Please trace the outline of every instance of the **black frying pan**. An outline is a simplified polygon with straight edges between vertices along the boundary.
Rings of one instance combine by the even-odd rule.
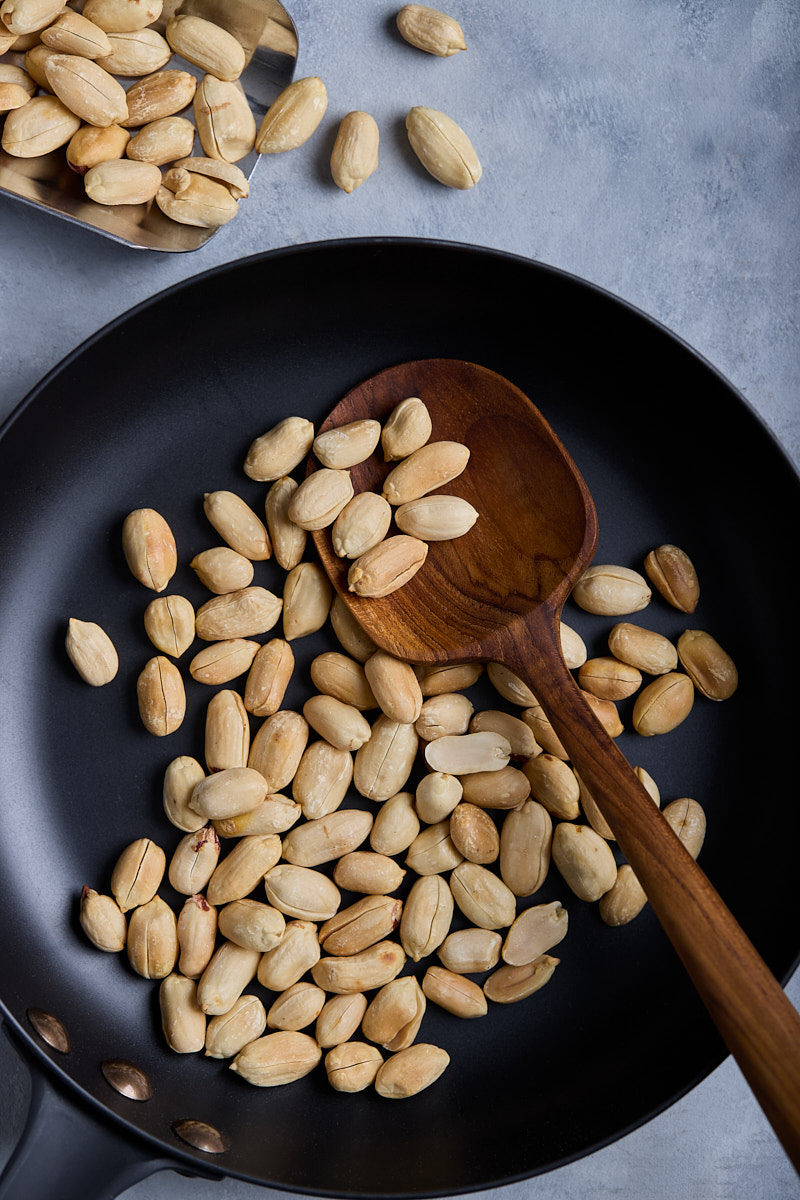
[[[691,621],[658,601],[644,614],[647,624],[674,638],[687,625],[709,629],[737,660],[741,681],[736,697],[722,705],[701,701],[681,728],[659,740],[623,734],[620,746],[658,780],[664,800],[690,794],[704,805],[710,823],[701,861],[707,873],[776,975],[785,982],[799,954],[795,847],[800,825],[790,750],[796,739],[795,686],[786,650],[797,616],[783,566],[795,545],[800,493],[792,465],[743,399],[702,359],[642,314],[581,281],[522,258],[448,243],[380,239],[319,244],[254,257],[171,289],[118,320],[65,361],[20,407],[0,438],[0,508],[3,830],[0,846],[2,1005],[8,1031],[34,1072],[34,1105],[28,1135],[0,1186],[3,1198],[57,1194],[109,1198],[148,1172],[165,1166],[327,1196],[412,1196],[464,1193],[540,1174],[607,1144],[671,1104],[722,1062],[725,1050],[650,911],[623,929],[606,929],[593,909],[571,901],[554,868],[536,901],[561,899],[571,912],[556,976],[542,993],[478,1022],[461,1022],[429,1006],[423,1036],[451,1051],[451,1066],[435,1087],[402,1104],[333,1093],[320,1071],[287,1089],[255,1090],[216,1062],[168,1053],[158,1030],[157,988],[85,942],[75,920],[81,884],[105,890],[120,847],[146,833],[170,850],[180,836],[162,815],[162,769],[176,753],[199,753],[207,689],[192,687],[186,723],[168,744],[143,732],[135,710],[135,678],[151,651],[140,622],[147,596],[123,565],[119,533],[126,512],[147,504],[168,515],[185,564],[173,583],[193,600],[206,598],[185,563],[214,539],[201,511],[202,491],[231,487],[260,507],[265,488],[244,478],[240,467],[249,442],[283,415],[298,411],[319,422],[348,388],[386,365],[429,356],[469,358],[505,375],[531,397],[568,447],[594,495],[601,525],[597,560],[639,567],[647,551],[665,540],[684,546],[701,570],[702,604]],[[100,621],[119,644],[122,666],[117,680],[100,693],[81,684],[62,652],[68,615]],[[110,1057],[133,1061],[154,1085],[147,1102],[128,1100],[110,1087],[99,1068]],[[218,1155],[195,1149],[175,1136],[174,1123],[188,1117],[219,1129],[226,1148]],[[52,1049],[30,1026],[31,1008],[55,1014],[70,1036],[69,1052]],[[594,653],[603,653],[609,622],[570,608],[567,616]],[[320,634],[303,645],[289,706],[302,703],[310,658],[331,641]],[[277,569],[266,563],[259,580],[279,586]],[[476,689],[476,702],[497,706],[497,696]]]

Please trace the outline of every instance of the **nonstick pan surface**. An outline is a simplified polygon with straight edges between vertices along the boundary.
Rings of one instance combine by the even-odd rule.
[[[429,1006],[420,1037],[448,1048],[452,1064],[434,1087],[398,1105],[366,1092],[345,1097],[331,1090],[321,1069],[288,1088],[253,1089],[218,1062],[167,1052],[159,1029],[157,985],[134,976],[123,956],[104,955],[87,943],[76,922],[81,885],[105,891],[120,848],[138,836],[151,836],[170,853],[180,836],[163,815],[160,780],[176,754],[199,754],[208,689],[189,684],[187,719],[178,734],[159,740],[144,732],[136,712],[135,679],[152,652],[140,618],[150,596],[129,576],[120,547],[120,524],[131,509],[150,505],[165,514],[177,536],[181,565],[171,587],[198,603],[208,597],[187,565],[194,553],[218,541],[202,514],[202,493],[229,487],[260,509],[266,488],[245,478],[240,467],[250,441],[286,414],[301,413],[318,423],[349,388],[385,366],[422,357],[466,358],[504,374],[538,405],[581,469],[597,504],[601,536],[595,560],[640,568],[646,552],[663,541],[682,545],[698,566],[703,594],[691,619],[656,598],[637,620],[674,638],[686,627],[708,629],[738,662],[740,689],[723,705],[699,698],[689,719],[670,735],[645,740],[630,731],[630,709],[623,703],[622,751],[655,777],[664,802],[685,795],[701,801],[709,821],[700,863],[775,974],[785,982],[798,957],[796,849],[800,820],[794,799],[795,689],[788,653],[796,624],[795,598],[786,578],[800,512],[798,478],[780,448],[741,396],[691,349],[636,310],[574,277],[514,256],[451,243],[378,239],[315,244],[254,257],[178,285],[116,321],[72,355],[18,408],[0,437],[0,656],[2,688],[0,999],[35,1068],[62,1082],[82,1109],[104,1114],[148,1156],[300,1192],[342,1196],[416,1196],[470,1192],[542,1173],[611,1142],[673,1103],[722,1061],[725,1050],[650,909],[624,928],[607,929],[594,909],[573,899],[554,868],[535,902],[562,900],[571,915],[556,974],[540,994],[467,1023]],[[99,691],[80,682],[62,648],[70,615],[100,622],[119,646],[121,669],[114,683]],[[135,1062],[155,1085],[147,1103],[129,1101],[108,1087],[99,1063],[117,1057]],[[229,1149],[212,1158],[179,1142],[171,1126],[185,1117],[210,1123],[224,1133]],[[25,1016],[32,1007],[56,1014],[70,1033],[71,1052],[61,1056],[39,1042]],[[301,705],[312,656],[333,644],[327,631],[297,645],[298,669],[285,706]],[[568,605],[564,615],[599,655],[612,622]],[[253,581],[281,589],[281,571],[266,562]],[[497,708],[498,697],[478,686],[474,703]]]

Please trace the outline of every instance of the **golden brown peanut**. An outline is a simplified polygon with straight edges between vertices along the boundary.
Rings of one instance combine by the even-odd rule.
[[[426,559],[428,548],[426,543],[403,534],[388,537],[355,559],[348,573],[348,589],[359,596],[378,597],[390,594],[402,587],[421,567]]]
[[[248,586],[253,582],[254,570],[252,561],[227,546],[219,546],[210,548],[195,555],[189,564],[202,584],[216,594],[225,594]]]
[[[614,738],[620,736],[624,729],[617,707],[612,700],[600,698],[588,691],[582,691],[583,699],[603,726],[610,737]]]
[[[643,909],[647,902],[647,896],[629,864],[623,863],[618,867],[616,880],[612,888],[600,898],[598,910],[602,920],[609,926],[617,926],[627,924]]]
[[[187,650],[194,640],[195,634],[195,613],[191,602],[183,596],[173,595],[171,596],[159,596],[149,603],[144,614],[144,628],[149,639],[158,650],[177,659]]]
[[[346,808],[333,812],[323,817],[307,820],[296,826],[284,836],[282,856],[289,862],[299,866],[312,867],[333,861],[358,848],[368,837],[372,824],[372,814],[362,810]]]
[[[456,496],[435,494],[423,497],[398,506],[394,514],[396,524],[401,531],[429,542],[451,540],[464,536],[473,527],[479,516],[478,512],[468,501]]]
[[[375,1088],[379,1095],[388,1099],[403,1099],[417,1094],[434,1083],[449,1065],[450,1058],[446,1051],[429,1043],[418,1043],[394,1054],[382,1064],[375,1078]]]
[[[247,812],[226,818],[215,819],[214,823],[220,838],[236,838],[250,834],[283,833],[293,825],[302,814],[301,806],[282,794],[267,794],[255,807]]]
[[[700,590],[696,569],[688,555],[677,546],[670,544],[663,544],[649,553],[645,559],[644,566],[647,576],[662,596],[675,608],[686,613],[693,613],[699,600]]]
[[[334,1046],[325,1058],[325,1067],[328,1080],[333,1088],[339,1092],[350,1093],[360,1092],[372,1084],[384,1060],[377,1048],[360,1041],[346,1041]]]
[[[331,996],[326,1002],[318,1017],[315,1029],[315,1039],[322,1048],[337,1046],[349,1041],[359,1027],[368,1002],[365,994],[356,992]]]
[[[642,681],[641,673],[637,668],[621,662],[613,656],[601,656],[587,660],[579,670],[578,681],[581,688],[599,698],[608,701],[617,701],[628,697],[638,690]]]
[[[685,720],[691,711],[694,701],[694,686],[689,676],[678,672],[670,672],[656,678],[639,693],[635,702],[632,715],[632,722],[636,731],[643,736],[652,736],[670,732]]]
[[[169,865],[168,876],[171,886],[178,892],[188,896],[196,895],[203,891],[214,872],[219,858],[220,850],[219,838],[213,826],[209,825],[196,832],[187,833],[179,842],[174,852]]]
[[[281,863],[266,871],[264,882],[267,898],[270,904],[284,914],[297,920],[310,922],[325,921],[334,915],[340,906],[341,896],[335,882],[320,872],[308,867],[287,863]]]
[[[488,999],[496,1003],[513,1003],[526,998],[544,986],[550,979],[560,960],[546,954],[530,963],[520,966],[502,965],[486,980],[483,990]]]
[[[187,897],[176,921],[179,950],[178,968],[183,975],[193,979],[198,979],[210,961],[215,948],[217,929],[217,911],[200,894]]]
[[[249,1082],[260,1087],[278,1086],[298,1080],[311,1072],[321,1059],[321,1050],[310,1036],[301,1032],[280,1030],[264,1036],[246,1045],[235,1057],[229,1068]]]
[[[429,412],[423,401],[416,397],[409,397],[401,402],[393,409],[382,430],[381,443],[385,460],[389,461],[407,458],[415,451],[419,449],[429,440],[432,430],[432,424]]]
[[[141,77],[160,70],[166,66],[172,56],[172,51],[165,39],[155,29],[146,29],[107,34],[109,48],[106,56],[97,58],[98,63],[113,76]]]
[[[193,173],[181,168],[173,167],[163,176],[161,185],[155,195],[156,204],[166,216],[179,223],[202,228],[219,228],[238,214],[238,204],[227,186],[207,176]]]
[[[358,709],[329,695],[319,694],[309,698],[303,705],[303,716],[311,727],[325,740],[338,749],[356,752],[370,740],[371,729],[368,721]]]
[[[223,689],[213,695],[207,706],[206,713],[204,746],[206,767],[209,772],[218,772],[233,768],[243,768],[248,765],[250,742],[250,725],[240,694],[231,689]],[[255,787],[255,780],[250,781]]]
[[[370,114],[359,110],[348,112],[340,123],[330,160],[331,174],[336,185],[347,194],[351,193],[370,177],[378,167],[379,130],[377,123]]]
[[[454,869],[450,878],[450,887],[456,904],[468,921],[481,928],[496,930],[511,925],[515,918],[516,899],[510,888],[496,875],[483,866],[465,860]]]
[[[80,175],[84,175],[93,167],[104,161],[119,159],[123,156],[130,138],[129,132],[116,125],[101,128],[89,125],[83,125],[71,136],[66,149],[66,161],[71,170]]]
[[[484,992],[477,984],[461,975],[438,966],[432,966],[427,969],[422,981],[422,990],[427,998],[454,1015],[462,1018],[471,1019],[486,1015],[488,1007]]]
[[[572,768],[562,760],[550,754],[542,753],[523,764],[523,771],[531,786],[531,796],[546,808],[551,814],[560,819],[570,821],[578,817],[580,809],[580,784]]]
[[[292,794],[295,801],[302,807],[303,815],[308,819],[322,818],[336,811],[343,800],[351,783],[353,774],[353,762],[351,754],[346,750],[340,749],[321,739],[307,746],[300,761],[292,785]]]
[[[471,717],[468,728],[472,732],[490,731],[501,734],[510,743],[512,760],[526,760],[534,757],[541,752],[529,725],[519,718],[499,710],[482,710]]]
[[[365,677],[374,697],[382,711],[390,720],[403,724],[412,724],[420,716],[423,700],[418,680],[411,665],[382,650],[378,650],[364,664]]]
[[[590,613],[604,615],[622,615],[639,611],[649,604],[652,594],[643,575],[621,565],[590,565],[573,588],[572,597],[579,607]]]
[[[448,818],[423,829],[409,846],[405,861],[407,866],[421,876],[439,874],[452,869],[462,862],[463,857],[456,848],[450,835]]]
[[[173,972],[178,956],[178,948],[176,918],[171,908],[157,895],[146,903],[134,908],[129,919],[126,947],[129,962],[135,972],[146,979],[161,979]]]
[[[514,809],[523,803],[530,795],[531,785],[525,773],[519,768],[509,765],[497,771],[481,772],[463,776],[461,780],[464,800],[481,808]]]
[[[392,518],[391,505],[376,493],[367,491],[355,495],[344,507],[335,519],[331,532],[332,542],[335,553],[341,557],[356,559],[380,543],[387,534]]]
[[[318,530],[333,524],[339,514],[354,495],[352,482],[348,471],[322,467],[305,478],[294,493],[288,505],[287,514],[290,520],[307,531]]]
[[[398,29],[405,40],[417,48],[440,57],[448,57],[466,49],[466,44],[461,26],[455,19],[438,10],[418,4],[407,4],[400,9],[396,18]]]
[[[385,938],[397,929],[403,908],[403,901],[389,896],[369,895],[337,913],[323,924],[319,932],[320,943],[325,953],[333,955],[344,955],[359,952]]]
[[[167,69],[150,73],[126,90],[128,117],[118,122],[125,128],[138,128],[155,120],[178,114],[192,102],[197,86],[196,78],[185,70]]]
[[[446,881],[440,875],[429,875],[415,879],[404,905],[399,930],[400,941],[406,953],[415,963],[433,953],[442,943],[449,933],[454,911],[453,895]],[[386,1047],[392,1049],[401,1047]]]
[[[406,961],[405,953],[397,943],[385,940],[353,955],[323,957],[310,969],[314,982],[324,990],[335,994],[364,992],[379,988],[398,976]]]
[[[580,668],[588,657],[586,645],[579,634],[562,620],[559,627],[560,637],[560,646],[565,663],[571,670]]]
[[[326,623],[332,600],[332,586],[319,563],[309,561],[300,563],[289,572],[284,585],[283,598],[283,626],[284,638],[288,642],[318,631]]]
[[[607,842],[589,826],[562,821],[554,828],[551,851],[553,861],[567,884],[578,897],[588,902],[597,900],[614,885],[616,877],[616,862]]]
[[[220,490],[205,494],[203,507],[206,517],[230,548],[246,558],[256,561],[268,560],[272,551],[268,532],[264,524],[242,498],[230,491]]]
[[[510,757],[510,744],[502,735],[488,731],[484,732],[443,736],[427,743],[424,753],[426,763],[430,769],[460,776],[499,771],[508,766]]]
[[[523,897],[534,894],[544,883],[550,867],[553,827],[550,815],[544,806],[533,800],[527,800],[516,810],[506,814],[500,834],[499,865],[501,878],[516,896]]]
[[[221,1015],[228,1012],[255,976],[260,957],[259,952],[238,946],[225,940],[217,949],[200,977],[197,988],[197,1001],[202,1010],[209,1016]]]
[[[298,981],[279,995],[267,1012],[267,1027],[271,1029],[286,1030],[301,1030],[316,1021],[325,1003],[325,992],[312,983],[302,981]]]
[[[246,710],[256,717],[266,717],[275,714],[280,708],[293,673],[295,662],[293,651],[285,639],[275,638],[260,646],[252,662],[245,687],[244,702]]]
[[[60,53],[80,55],[90,59],[99,59],[111,53],[111,46],[107,33],[80,13],[66,10],[54,22],[41,30],[41,42]]]
[[[377,701],[368,683],[363,665],[352,657],[336,652],[324,652],[313,659],[310,668],[311,680],[319,692],[333,697],[345,704],[350,705],[360,710],[366,710],[379,707]]]
[[[212,74],[206,74],[199,83],[193,98],[193,111],[198,134],[204,155],[209,158],[232,164],[237,163],[253,150],[256,136],[256,122],[243,89],[239,83],[218,79]]]
[[[479,730],[470,730],[470,719],[474,711],[473,704],[469,698],[458,693],[442,693],[426,698],[422,704],[415,725],[419,737],[425,741],[431,741],[444,736],[462,734],[468,731],[477,732]]]
[[[262,902],[246,898],[239,898],[226,904],[219,913],[219,930],[222,936],[238,945],[264,953],[278,945],[283,937],[286,924],[284,916],[277,910]]]
[[[397,855],[408,849],[420,830],[420,821],[415,808],[415,796],[409,792],[399,792],[382,803],[375,817],[370,835],[370,845],[373,851],[386,856]]]
[[[52,22],[65,7],[65,0],[6,0],[0,7],[0,24],[18,37],[27,34],[38,32]]]
[[[268,789],[265,781],[260,773],[249,767],[234,767],[218,770],[202,779],[193,788],[189,802],[190,808],[207,819],[215,820],[248,812],[266,797]]]
[[[615,625],[609,633],[608,643],[612,656],[650,675],[661,675],[674,670],[678,663],[677,649],[667,638],[662,635],[631,623],[622,622]]]
[[[205,1051],[206,1056],[217,1059],[233,1057],[248,1044],[261,1037],[266,1027],[266,1011],[261,1000],[253,994],[246,994],[239,997],[227,1013],[213,1017],[207,1024]]]
[[[487,671],[490,681],[497,692],[510,703],[525,708],[536,704],[536,699],[528,686],[513,672],[503,664],[493,662],[488,664]]]
[[[210,21],[194,15],[180,13],[171,17],[167,23],[165,34],[168,42],[173,51],[194,65],[220,79],[230,81],[237,79],[244,69],[246,58],[244,49],[234,36],[226,30]]]
[[[333,600],[330,616],[332,629],[343,649],[360,663],[364,663],[371,654],[378,648],[358,623],[341,597],[336,593]]]
[[[147,588],[160,592],[164,590],[177,569],[177,550],[174,536],[166,520],[154,509],[142,508],[129,513],[122,526],[122,543],[124,555],[129,568],[134,577]]]
[[[248,638],[270,631],[281,615],[282,600],[261,586],[251,586],[215,597],[201,605],[196,614],[195,627],[197,636],[206,641],[221,641],[230,638]]]
[[[169,763],[164,774],[162,793],[164,811],[171,823],[185,832],[197,832],[205,823],[207,818],[191,809],[189,803],[194,788],[205,776],[204,769],[198,761],[190,756],[178,756]]]
[[[356,752],[353,781],[357,791],[366,798],[381,802],[388,799],[404,788],[414,764],[419,740],[413,725],[396,722],[382,713],[372,725],[369,737]]]
[[[420,498],[448,483],[463,472],[469,459],[470,451],[464,444],[448,441],[439,441],[425,444],[403,460],[389,472],[383,483],[383,496],[392,506],[399,506]]]
[[[117,674],[119,663],[117,652],[110,638],[100,626],[95,623],[81,621],[75,618],[69,618],[65,645],[68,657],[83,680],[93,686],[103,686],[112,680]]]
[[[464,664],[449,664],[423,669],[420,675],[420,684],[423,697],[428,698],[448,693],[458,693],[472,686],[480,678],[484,671],[484,666],[480,663],[468,663]]]
[[[125,121],[128,111],[125,90],[117,80],[94,61],[76,54],[57,54],[49,55],[45,62],[45,73],[51,89],[74,114],[84,121],[97,126],[107,126]]]
[[[294,81],[283,90],[270,107],[262,121],[256,138],[255,147],[259,154],[270,154],[281,153],[300,147],[311,137],[321,121],[327,107],[327,91],[320,77],[307,77]]]
[[[695,800],[688,798],[680,798],[669,803],[663,810],[664,817],[693,858],[697,858],[702,847],[706,831],[706,818],[703,808]]]
[[[391,980],[379,989],[368,1005],[362,1021],[362,1031],[365,1037],[392,1052],[403,1050],[413,1043],[418,1031],[426,1008],[426,998],[416,979],[412,976],[405,976]]]
[[[125,947],[127,932],[127,922],[124,914],[115,900],[110,896],[101,894],[85,885],[81,892],[79,916],[81,927],[89,939],[97,948],[107,952],[119,952]]]
[[[463,797],[463,787],[458,777],[442,772],[432,772],[422,777],[416,789],[414,800],[414,805],[418,819],[428,824],[437,824],[450,816]]]
[[[259,772],[266,782],[268,792],[273,794],[281,792],[293,779],[308,741],[309,731],[308,723],[302,715],[292,710],[280,710],[265,719],[257,731],[252,741],[248,765]]]
[[[194,656],[189,665],[189,671],[193,679],[201,683],[216,685],[229,682],[248,671],[260,647],[260,643],[242,638],[234,638],[208,644]]]
[[[569,757],[539,701],[535,701],[533,705],[524,709],[521,714],[521,718],[529,725],[536,739],[542,750],[566,761]]]
[[[568,912],[557,900],[550,903],[529,907],[516,917],[507,934],[502,949],[502,957],[505,962],[513,966],[523,966],[535,960],[561,941],[566,935],[568,928]]]
[[[482,176],[482,166],[473,145],[465,132],[453,119],[443,112],[426,106],[415,106],[410,109],[406,118],[406,127],[411,147],[426,170],[439,182],[449,187],[465,191],[479,182]]]
[[[466,860],[483,865],[496,861],[500,851],[500,835],[494,822],[488,813],[475,805],[462,802],[456,806],[450,816],[450,836],[455,847]]]
[[[167,736],[176,731],[183,722],[186,706],[184,685],[178,668],[166,657],[159,655],[149,660],[137,679],[137,692],[139,711],[143,725],[154,736]]]
[[[312,451],[322,466],[336,470],[345,470],[366,460],[374,451],[380,438],[381,429],[379,421],[371,419],[360,419],[318,434],[313,440]]]
[[[84,15],[108,33],[130,31],[144,28],[156,21],[161,16],[163,5],[162,0],[86,0],[83,9]]]
[[[115,159],[101,162],[89,169],[84,176],[84,185],[87,196],[96,203],[109,206],[146,203],[153,199],[161,185],[161,173],[158,167],[149,162],[138,162],[128,159]]]
[[[287,922],[283,936],[277,946],[262,955],[258,966],[257,975],[258,981],[268,990],[280,993],[300,980],[306,973],[320,958],[320,948],[317,935],[317,927],[313,922],[295,919]]]
[[[243,467],[245,474],[256,481],[269,482],[284,480],[295,483],[287,477],[310,453],[314,438],[314,426],[308,419],[297,416],[291,416],[283,419],[265,433],[254,440],[250,446]]]
[[[234,199],[246,199],[249,195],[249,182],[247,177],[241,169],[233,163],[208,157],[191,155],[180,159],[173,164],[177,168],[183,168],[194,174],[206,175],[227,187]]]
[[[678,638],[677,651],[681,664],[697,689],[706,698],[717,701],[729,699],[738,687],[738,673],[734,662],[713,637],[704,631],[686,629]]]
[[[436,952],[447,970],[461,975],[484,972],[492,969],[499,962],[502,942],[502,936],[497,932],[475,927],[455,931],[448,936]]]
[[[335,883],[342,889],[367,894],[388,894],[394,892],[400,885],[406,873],[393,859],[387,855],[371,851],[361,851],[357,850],[342,857],[334,868],[333,877]]]
[[[209,881],[206,892],[209,903],[218,906],[242,899],[249,895],[278,862],[281,855],[281,840],[276,834],[248,835],[242,838],[216,867]]]
[[[176,1053],[195,1053],[204,1049],[206,1032],[206,1016],[197,1003],[196,996],[197,986],[195,981],[176,973],[163,977],[159,990],[159,1000],[162,1028],[167,1045]]]

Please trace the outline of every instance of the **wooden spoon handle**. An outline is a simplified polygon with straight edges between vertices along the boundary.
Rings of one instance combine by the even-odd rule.
[[[502,661],[529,685],[547,714],[572,761],[591,792],[716,1025],[796,1169],[800,1172],[800,1018],[778,983],[699,866],[678,839],[611,738],[585,702],[559,651],[552,615],[538,610],[531,616],[536,626],[532,636],[522,628],[505,632]]]

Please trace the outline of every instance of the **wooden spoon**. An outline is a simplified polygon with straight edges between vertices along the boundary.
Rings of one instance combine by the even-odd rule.
[[[564,601],[591,560],[597,540],[597,519],[590,493],[563,445],[530,400],[505,378],[485,368],[461,360],[429,359],[390,367],[352,390],[334,409],[319,432],[367,417],[383,422],[398,402],[418,395],[430,410],[435,440],[463,441],[472,453],[466,472],[440,491],[461,495],[481,513],[471,532],[453,541],[432,544],[422,569],[399,590],[383,598],[367,599],[348,592],[347,571],[350,564],[333,553],[329,528],[313,534],[321,560],[335,588],[377,646],[420,665],[476,660],[503,663],[528,684],[546,711],[571,760],[584,779],[714,1021],[796,1169],[800,1170],[800,1017],[711,884],[651,800],[620,751],[590,709],[561,656],[558,631]],[[382,464],[380,451],[350,470],[355,491],[378,490],[392,464]]]

